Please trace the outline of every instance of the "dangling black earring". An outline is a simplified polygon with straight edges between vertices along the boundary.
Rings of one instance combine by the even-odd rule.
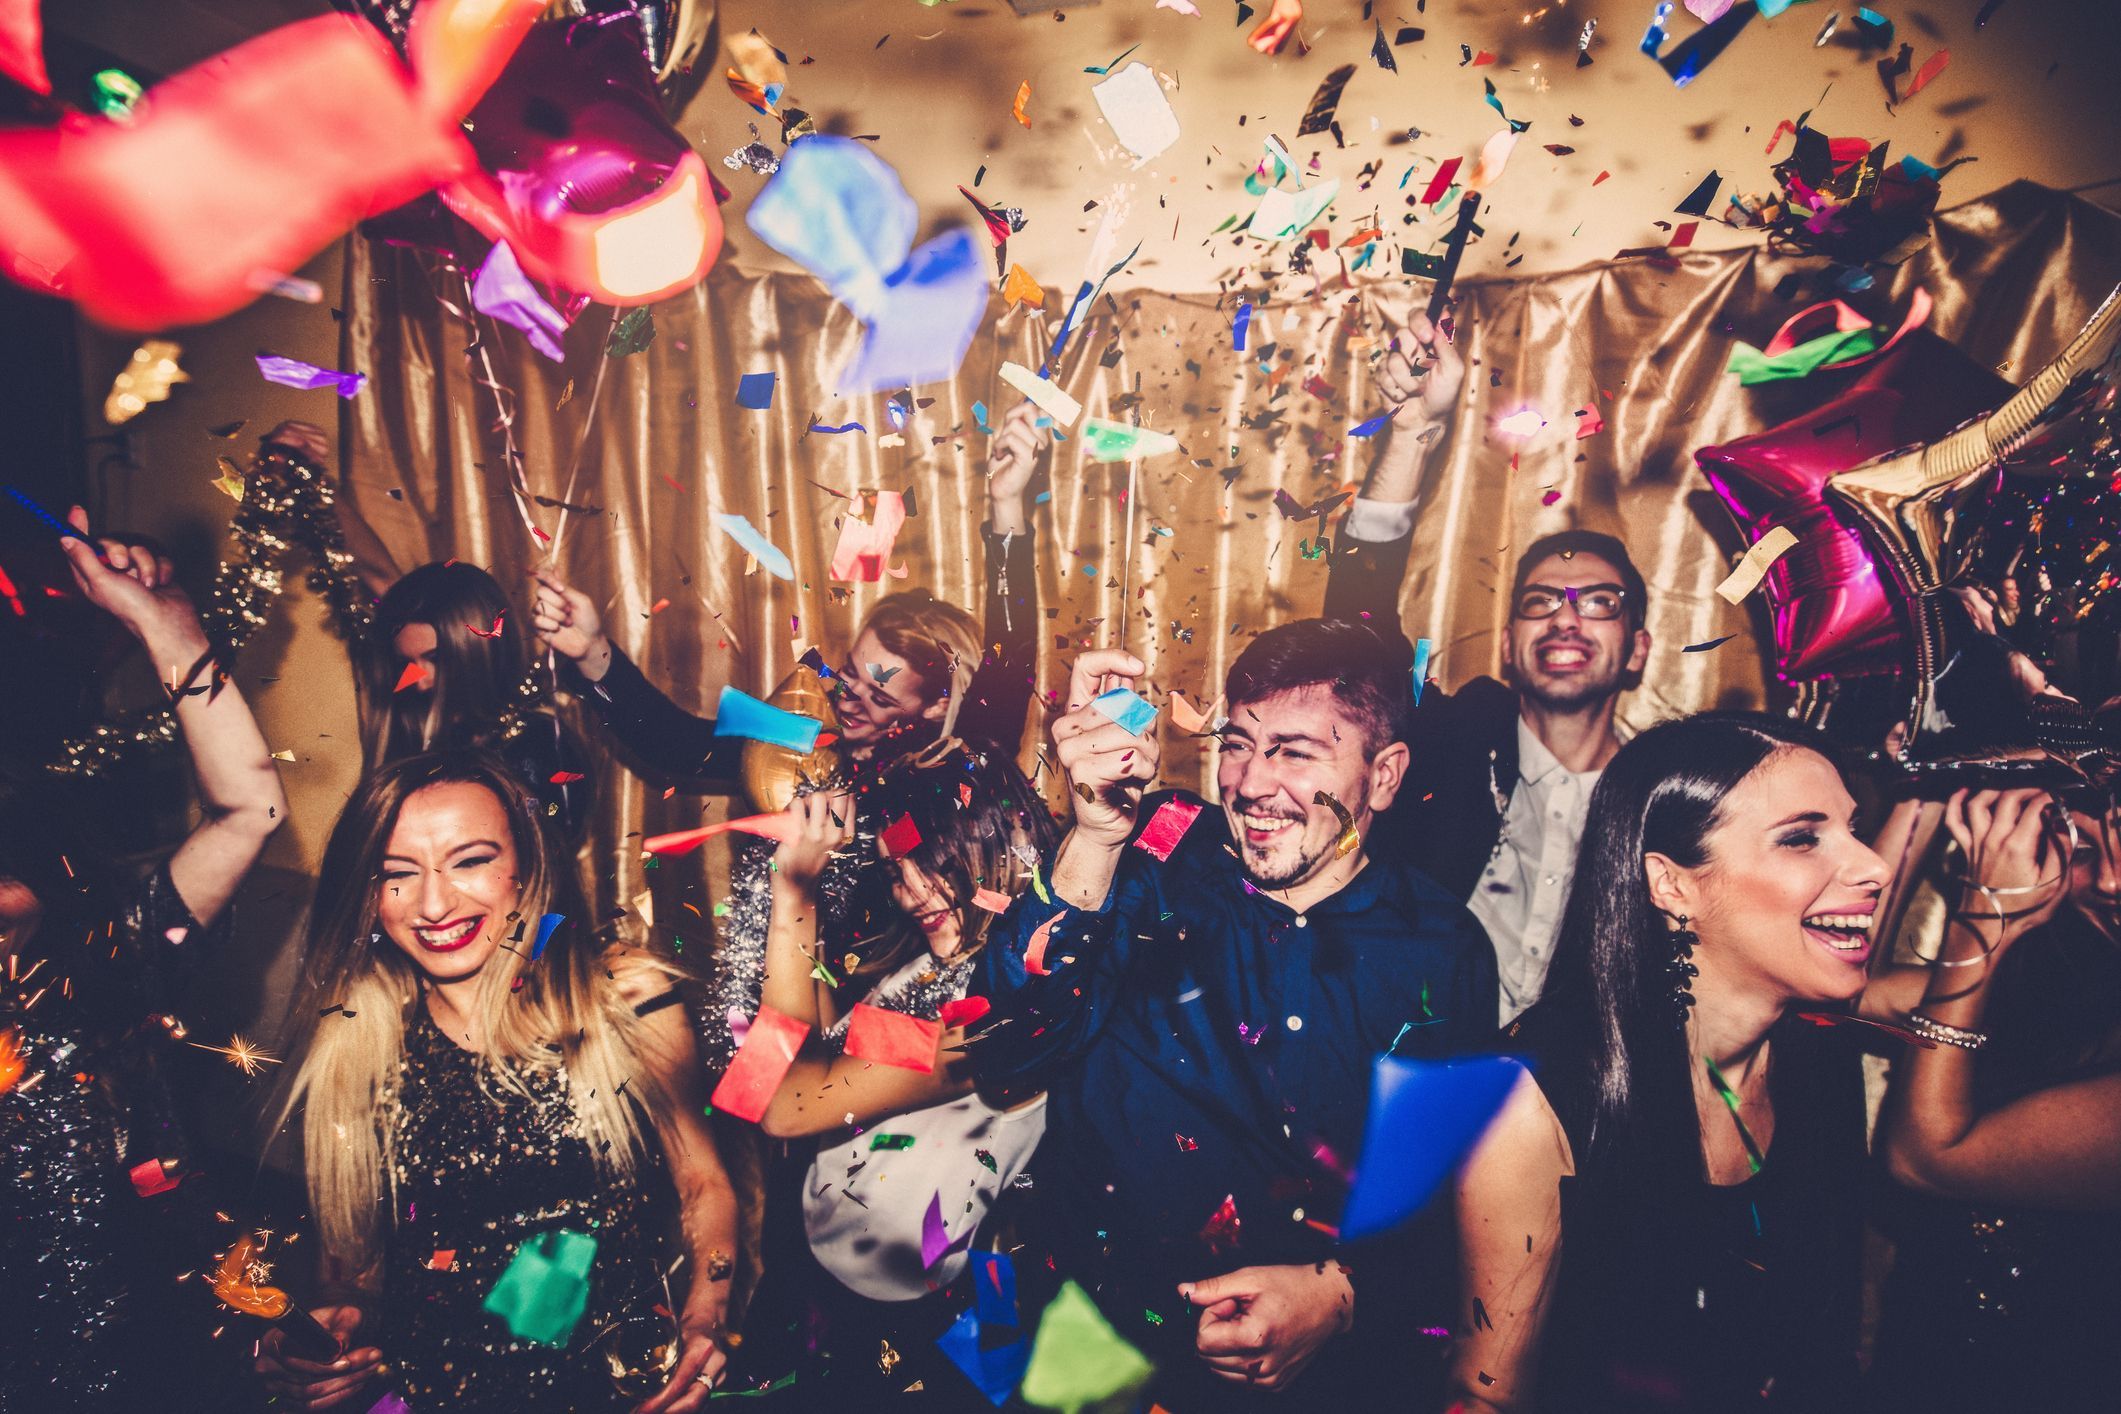
[[[1675,1022],[1683,1029],[1696,999],[1690,989],[1690,981],[1698,975],[1698,970],[1690,961],[1693,950],[1698,942],[1698,935],[1688,928],[1689,918],[1683,914],[1675,917],[1676,926],[1667,937],[1674,953],[1666,969],[1671,985],[1671,995]]]

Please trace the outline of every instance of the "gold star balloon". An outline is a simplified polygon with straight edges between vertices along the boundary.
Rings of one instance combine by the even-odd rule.
[[[1930,443],[1895,452],[1832,477],[1827,494],[1854,514],[1889,565],[1908,603],[1916,628],[1911,723],[1921,723],[1945,655],[1940,595],[1960,580],[1980,544],[1990,500],[2006,471],[2026,479],[2065,476],[2073,466],[2109,458],[2113,450],[2116,401],[2121,395],[2121,287],[2115,288],[2064,351],[2000,406]]]

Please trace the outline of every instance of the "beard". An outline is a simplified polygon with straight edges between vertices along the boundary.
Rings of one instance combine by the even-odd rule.
[[[1248,844],[1242,848],[1242,856],[1247,874],[1255,886],[1264,889],[1282,889],[1295,885],[1311,875],[1325,856],[1326,850],[1307,852],[1299,844],[1287,861],[1277,866],[1272,865]]]

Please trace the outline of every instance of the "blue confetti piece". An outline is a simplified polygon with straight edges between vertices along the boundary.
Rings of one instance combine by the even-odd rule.
[[[825,434],[841,434],[849,432],[865,432],[869,431],[863,423],[856,421],[834,426],[813,422],[809,427],[810,432]]]
[[[1129,689],[1119,686],[1101,694],[1093,700],[1092,706],[1136,737],[1143,736],[1156,720],[1159,709]]]
[[[1233,351],[1238,352],[1245,352],[1253,307],[1250,303],[1241,303],[1235,317],[1233,328]]]
[[[1508,1057],[1481,1057],[1445,1062],[1417,1061],[1387,1055],[1375,1061],[1369,1110],[1360,1159],[1340,1227],[1344,1243],[1394,1228],[1420,1211],[1476,1144],[1508,1096],[1523,1067]]]
[[[1386,412],[1362,422],[1351,428],[1348,435],[1360,438],[1370,437],[1386,427],[1401,409],[1398,405]]]
[[[894,431],[902,431],[909,417],[909,409],[894,397],[886,401],[886,416]]]
[[[962,1311],[951,1327],[936,1342],[937,1346],[997,1409],[1007,1402],[1028,1369],[1031,1346],[1021,1338],[996,1348],[983,1348],[982,1322],[973,1309]]]
[[[736,398],[738,405],[751,410],[765,410],[771,407],[777,375],[771,371],[759,373],[749,373],[741,376]]]
[[[794,580],[793,561],[742,516],[715,512],[712,523],[761,564],[771,575],[786,580]]]
[[[718,702],[714,733],[718,737],[739,737],[785,747],[803,755],[813,751],[821,728],[821,722],[777,708],[725,684]]]
[[[1415,703],[1418,707],[1421,698],[1433,649],[1432,642],[1426,638],[1416,640],[1412,670],[1412,688]]]
[[[540,959],[555,932],[565,920],[565,915],[548,913],[541,916],[537,935],[530,954],[530,961],[536,961]]]
[[[972,408],[975,424],[981,432],[991,436],[994,430],[988,422],[988,411],[983,401],[975,401]]]

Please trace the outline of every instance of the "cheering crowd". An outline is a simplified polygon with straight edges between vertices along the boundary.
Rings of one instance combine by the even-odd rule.
[[[1648,580],[1619,539],[1582,528],[1535,540],[1510,565],[1500,678],[1425,685],[1398,608],[1429,463],[1465,384],[1454,345],[1418,317],[1378,373],[1396,414],[1333,541],[1324,615],[1265,627],[1229,666],[1210,800],[1159,786],[1160,735],[1111,706],[1148,668],[1121,647],[1082,653],[1050,698],[1036,685],[1039,414],[1027,403],[998,424],[990,449],[983,619],[915,588],[879,600],[845,650],[816,658],[838,727],[838,766],[802,781],[770,836],[736,844],[711,961],[672,956],[621,916],[592,915],[574,846],[598,780],[631,769],[660,789],[739,794],[743,740],[684,710],[612,644],[596,600],[548,570],[521,596],[466,563],[422,565],[385,584],[358,655],[365,768],[318,866],[269,1123],[299,1139],[308,1221],[272,1279],[298,1289],[288,1312],[230,1317],[220,1339],[256,1343],[246,1388],[186,1388],[190,1335],[156,1254],[213,1278],[231,1232],[149,1204],[186,1151],[160,1055],[179,974],[224,937],[229,903],[288,810],[270,750],[154,547],[74,521],[65,547],[79,591],[174,675],[201,823],[144,879],[126,874],[30,780],[0,794],[0,1195],[0,1409],[701,1410],[722,1395],[811,1410],[887,1397],[976,1410],[1027,1396],[982,1388],[946,1347],[967,1311],[1025,1346],[1071,1282],[1155,1372],[1118,1405],[1171,1410],[1797,1410],[2102,1407],[2104,1343],[2121,1319],[2121,811],[2106,790],[1970,789],[1923,799],[1894,771],[1781,719],[1717,712],[1626,730],[1615,709],[1649,661]],[[1417,1217],[1356,1241],[1340,1225],[1368,1124],[1379,1057],[1435,1062],[1502,1053],[1524,1066],[1478,1143]],[[1017,754],[1028,716],[1042,717],[1059,818]],[[574,1320],[555,1319],[525,1263],[576,1276]],[[1894,934],[1925,879],[1946,901],[1936,929]],[[763,1072],[755,1124],[708,1100]],[[279,455],[329,460],[313,429],[275,430]],[[536,696],[518,691],[548,648],[561,665]],[[1016,1329],[992,1314],[1005,1258]],[[877,1060],[878,1035],[921,1053]]]

